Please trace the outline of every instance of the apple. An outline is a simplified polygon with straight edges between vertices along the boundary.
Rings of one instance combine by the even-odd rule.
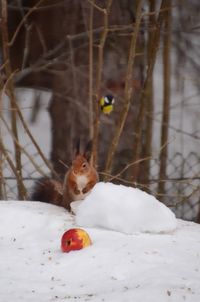
[[[62,235],[61,244],[61,250],[64,252],[68,252],[76,250],[79,250],[84,248],[87,247],[92,244],[92,242],[88,234],[85,230],[77,228],[72,228],[74,229],[70,229],[67,231]]]

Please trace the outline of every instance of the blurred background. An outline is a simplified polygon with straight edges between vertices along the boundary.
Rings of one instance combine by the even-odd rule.
[[[0,93],[0,200],[28,199],[34,182],[41,177],[48,176],[62,179],[72,159],[74,142],[80,137],[84,146],[91,138],[93,142],[93,158],[101,179],[140,188],[153,194],[172,209],[178,217],[200,222],[200,87],[199,83],[200,65],[200,21],[199,17],[200,5],[199,0],[165,0],[161,1],[151,0],[33,0],[1,0]],[[101,111],[99,100],[106,95],[112,95],[115,100],[112,111],[109,115]]]

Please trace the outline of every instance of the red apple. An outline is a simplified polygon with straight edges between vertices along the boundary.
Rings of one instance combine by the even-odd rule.
[[[61,241],[61,248],[63,252],[69,252],[75,250],[79,250],[88,246],[92,244],[91,240],[87,232],[82,229],[76,228],[66,231],[63,235]]]

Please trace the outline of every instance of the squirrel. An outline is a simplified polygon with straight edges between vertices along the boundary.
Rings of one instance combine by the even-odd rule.
[[[65,207],[69,211],[71,210],[70,205],[71,202],[84,199],[89,193],[96,183],[98,182],[99,178],[98,174],[92,162],[91,149],[91,141],[86,146],[84,152],[80,152],[80,140],[79,140],[76,147],[73,161],[69,169],[65,175],[63,183],[55,179],[48,178],[44,178],[38,181],[35,185],[31,198],[32,201],[40,201],[54,204],[56,205]]]

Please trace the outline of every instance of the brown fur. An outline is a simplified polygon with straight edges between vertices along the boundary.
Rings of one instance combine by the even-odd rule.
[[[43,178],[36,183],[31,197],[31,200],[36,201],[40,201],[50,203],[57,205],[62,205],[63,199],[63,187],[62,183],[58,181],[53,179]]]
[[[66,175],[64,182],[63,189],[63,200],[66,204],[67,209],[70,205],[71,201],[82,199],[84,199],[88,193],[94,186],[98,181],[98,175],[96,170],[95,169],[87,159],[82,155],[78,155],[73,162],[71,167]],[[86,181],[86,184],[80,189],[78,185],[78,178],[81,177],[85,177]]]
[[[52,179],[43,179],[38,182],[35,187],[32,196],[31,200],[34,200],[51,203],[57,205],[62,206],[69,210],[70,210],[70,203],[76,200],[84,199],[90,191],[98,181],[98,174],[91,162],[86,151],[84,154],[80,154],[78,149],[77,154],[74,159],[71,166],[65,176],[64,182],[62,183],[56,180]]]

